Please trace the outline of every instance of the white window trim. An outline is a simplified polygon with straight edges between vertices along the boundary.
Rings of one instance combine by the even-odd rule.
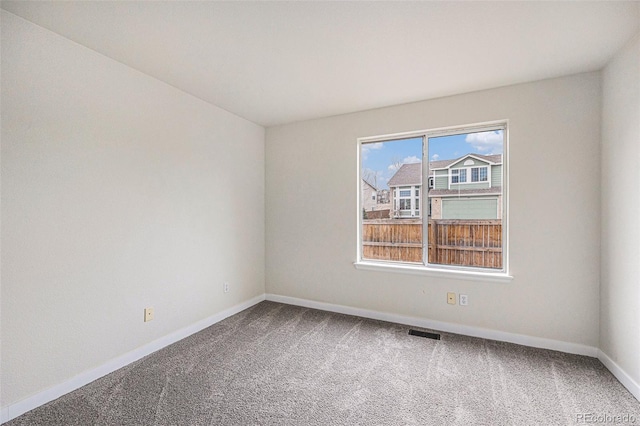
[[[362,144],[377,142],[382,142],[419,137],[423,137],[423,176],[429,176],[428,161],[424,161],[424,154],[428,138],[449,135],[485,131],[502,130],[504,135],[502,170],[503,269],[499,270],[478,268],[428,264],[428,258],[423,255],[424,264],[418,264],[362,259],[362,201],[358,195],[356,214],[357,222],[356,259],[354,263],[355,269],[385,272],[391,272],[456,279],[467,279],[475,281],[508,282],[514,278],[509,271],[509,180],[509,120],[504,120],[481,123],[460,126],[456,126],[378,136],[358,138],[356,146],[357,151],[356,155],[358,166],[357,194],[361,193],[361,180],[360,171],[362,167],[361,150]],[[428,206],[428,197],[422,197],[422,190],[420,195],[421,205],[420,213],[423,220],[422,213]],[[427,250],[427,229],[423,229],[424,250]],[[488,172],[488,182],[492,181]]]
[[[489,166],[472,166],[470,171],[471,177],[471,183],[481,183],[488,182],[489,180]],[[473,181],[473,174],[472,170],[474,169],[478,169],[478,179],[477,181]],[[481,174],[481,170],[484,169],[485,171],[485,180],[480,180]]]
[[[462,185],[484,183],[490,183],[489,174],[490,176],[489,170],[489,166],[485,165],[486,166],[472,166],[452,168],[448,170],[450,170],[449,177],[449,187],[451,190],[451,185]],[[483,180],[473,181],[471,177],[472,175],[472,169],[476,168],[485,168],[487,171],[487,179]],[[461,170],[466,170],[466,178],[464,182],[453,182],[453,171],[459,171]],[[459,172],[457,174],[459,177]]]
[[[399,215],[398,217],[403,218],[421,218],[421,213],[420,208],[422,204],[421,199],[421,193],[416,198],[415,193],[416,189],[420,189],[422,185],[407,185],[396,187],[396,194],[395,200],[397,200],[397,206],[396,210],[399,212],[409,212],[410,216],[403,216]],[[400,200],[410,200],[410,209],[400,209]],[[401,196],[399,191],[409,191],[411,195],[405,196]]]
[[[454,268],[437,268],[432,265],[426,266],[419,264],[415,264],[387,261],[383,262],[371,260],[362,260],[354,263],[354,267],[359,270],[364,270],[382,272],[390,272],[444,278],[469,280],[478,281],[503,282],[508,282],[512,281],[514,277],[504,272],[496,272],[492,270],[489,272],[482,271],[477,268],[468,268],[462,269],[458,267]]]

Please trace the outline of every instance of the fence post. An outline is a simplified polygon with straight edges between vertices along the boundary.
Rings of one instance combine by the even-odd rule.
[[[436,256],[435,258],[437,243],[436,237],[437,233],[437,224],[434,220],[430,219],[428,222],[428,263],[436,263]]]

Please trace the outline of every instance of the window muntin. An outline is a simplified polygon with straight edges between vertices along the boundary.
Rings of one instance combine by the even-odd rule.
[[[398,195],[397,198],[399,204],[397,208],[398,212],[398,217],[415,217],[419,216],[420,204],[419,188],[415,186],[409,187],[402,187],[397,190]]]
[[[406,238],[402,241],[376,241],[379,250],[395,250],[395,254],[372,258],[365,255],[365,233],[363,229],[359,255],[361,260],[374,260],[378,262],[420,263],[427,267],[494,272],[506,272],[506,225],[504,193],[504,182],[507,178],[503,163],[506,126],[502,124],[455,130],[435,131],[413,134],[424,138],[424,157],[438,161],[453,160],[448,166],[433,170],[429,167],[433,162],[424,165],[420,184],[393,188],[389,193],[394,198],[388,225],[394,221],[408,228],[410,224],[422,230],[423,240]],[[440,246],[441,242],[436,240],[431,229],[432,219],[438,219],[438,226],[443,225],[442,214],[451,216],[446,225],[465,226],[468,233],[483,229],[491,234],[484,240],[490,242],[483,246],[480,238],[471,238],[466,233],[446,242],[447,250],[458,253],[454,256],[433,257],[431,253],[433,244]],[[486,148],[487,144],[492,144],[492,151],[472,150],[455,158],[449,158],[435,151],[439,142],[453,136],[473,141],[476,147]],[[410,249],[416,249],[422,245],[422,256],[408,255]],[[389,138],[388,140],[379,139],[371,143],[394,143],[398,139]],[[485,262],[475,262],[469,259],[484,257],[491,259]],[[442,176],[445,180],[435,189],[437,176]],[[428,214],[424,217],[420,215],[423,203]],[[424,158],[421,151],[414,155],[414,160]],[[446,187],[446,179],[449,175],[449,184],[466,184]],[[491,222],[492,229],[482,226],[486,221]],[[447,230],[437,229],[439,233],[451,233]],[[501,167],[498,171],[491,171],[494,166]],[[459,254],[470,251],[471,255]],[[476,156],[466,158],[469,153]],[[423,182],[427,189],[422,191]],[[457,164],[463,167],[450,167]],[[468,245],[461,244],[465,239]]]
[[[472,183],[477,182],[485,182],[488,180],[487,175],[487,167],[473,167],[469,170],[471,170],[471,181]]]
[[[460,169],[459,172],[459,183],[465,183],[467,179],[467,170],[465,169]]]
[[[467,169],[465,168],[458,168],[456,169],[451,169],[451,183],[454,184],[459,184],[466,183],[467,181]]]

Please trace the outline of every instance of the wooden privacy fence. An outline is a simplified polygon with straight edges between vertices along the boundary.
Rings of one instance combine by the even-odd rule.
[[[428,262],[434,264],[455,265],[502,269],[502,227],[501,220],[483,220],[433,219],[429,221],[428,236]],[[422,263],[423,259],[422,250],[423,244],[422,221],[414,219],[388,220],[363,220],[362,239],[362,254],[364,259],[374,259]]]
[[[388,219],[390,216],[390,209],[385,209],[383,210],[379,210],[369,211],[363,212],[364,218],[367,219]]]
[[[362,237],[363,251],[363,258],[368,259],[376,259],[409,262],[422,262],[422,221],[413,219],[390,219],[386,220],[367,220],[363,221]]]

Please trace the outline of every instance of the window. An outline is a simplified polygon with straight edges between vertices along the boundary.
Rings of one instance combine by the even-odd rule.
[[[483,182],[487,181],[487,167],[473,167],[475,168],[471,168],[471,182]]]
[[[462,183],[466,183],[467,177],[467,169],[452,169],[451,172],[451,183],[453,184]]]
[[[397,200],[396,213],[395,217],[414,217],[419,216],[420,204],[419,188],[415,186],[398,188],[396,199]]]
[[[386,204],[377,203],[383,213],[377,212],[374,220],[359,216],[358,263],[370,265],[406,265],[426,271],[463,271],[469,273],[497,273],[505,277],[507,272],[507,223],[505,191],[507,177],[505,160],[506,138],[506,122],[456,128],[431,130],[396,136],[359,139],[361,173],[378,176],[378,187],[389,191],[390,198]]]

